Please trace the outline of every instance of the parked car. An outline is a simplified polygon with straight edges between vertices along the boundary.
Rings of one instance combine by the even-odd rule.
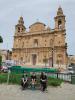
[[[3,72],[8,72],[8,68],[5,66],[1,66],[1,69],[0,70]]]
[[[69,66],[68,69],[68,73],[72,73],[73,75],[74,72],[73,67]]]
[[[67,68],[69,69],[73,69],[71,65],[70,67]]]
[[[10,60],[5,60],[7,61],[2,62],[3,65],[9,68],[15,65],[14,61]]]

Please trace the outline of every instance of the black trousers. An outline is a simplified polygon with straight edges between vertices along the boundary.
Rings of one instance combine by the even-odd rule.
[[[46,82],[42,82],[41,84],[42,88],[42,91],[46,91],[44,90],[48,87],[47,86]]]
[[[21,85],[23,89],[27,88],[28,87],[28,83],[26,81],[25,85],[22,81]]]

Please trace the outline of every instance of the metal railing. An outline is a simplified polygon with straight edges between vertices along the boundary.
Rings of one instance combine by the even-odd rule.
[[[48,73],[48,76],[54,78],[61,79],[68,82],[72,82],[71,81],[72,74],[70,73]]]

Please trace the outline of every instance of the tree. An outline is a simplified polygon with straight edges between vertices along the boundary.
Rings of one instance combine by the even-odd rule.
[[[2,57],[0,53],[0,67],[1,69],[2,61]],[[0,37],[0,43],[3,43],[3,40],[1,36]]]
[[[0,43],[4,42],[3,41],[2,37],[0,35]]]

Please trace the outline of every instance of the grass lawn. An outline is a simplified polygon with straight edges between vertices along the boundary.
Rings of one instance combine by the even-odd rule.
[[[9,79],[9,84],[19,84],[20,85],[21,78],[23,74],[21,74],[11,73]],[[60,86],[63,81],[59,79],[48,77],[48,85],[51,86]],[[7,82],[8,74],[6,73],[0,73],[0,83],[6,83]],[[40,81],[39,76],[38,74],[37,79],[38,77],[38,83]],[[30,75],[29,76],[30,78]]]

